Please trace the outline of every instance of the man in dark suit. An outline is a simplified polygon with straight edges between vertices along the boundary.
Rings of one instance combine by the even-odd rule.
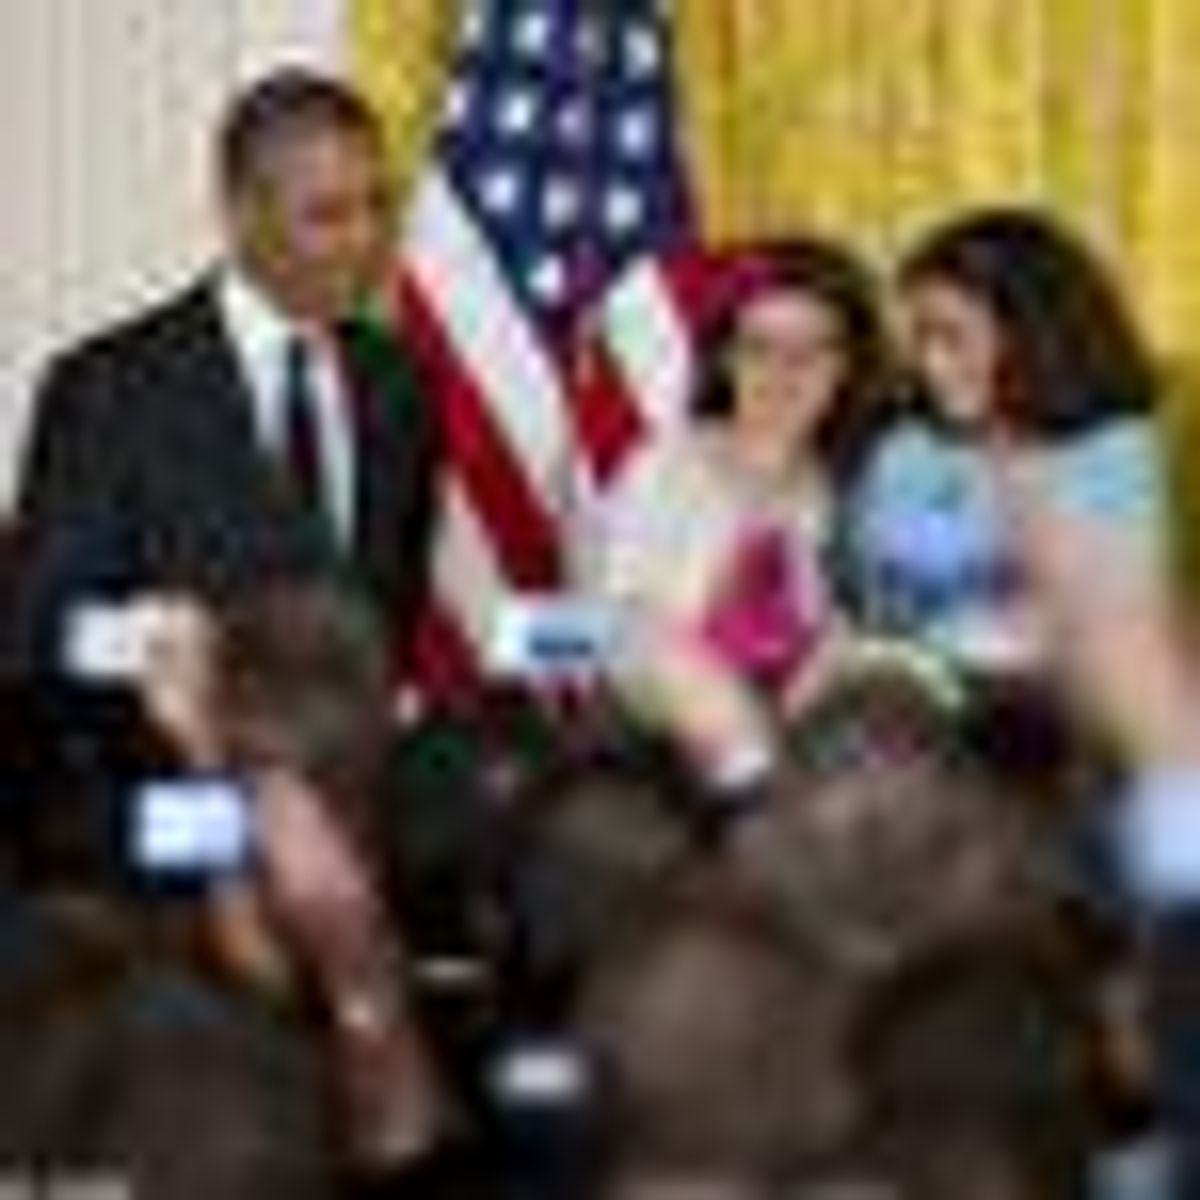
[[[231,103],[217,140],[217,174],[227,251],[221,263],[176,297],[63,353],[49,367],[38,395],[19,497],[19,531],[25,547],[25,607],[36,623],[83,588],[118,577],[129,590],[164,589],[212,598],[268,578],[343,578],[375,605],[390,629],[409,632],[426,581],[434,508],[435,437],[432,411],[422,404],[410,365],[389,336],[360,316],[386,266],[392,208],[379,125],[361,99],[339,82],[305,70],[287,69],[251,85]]]

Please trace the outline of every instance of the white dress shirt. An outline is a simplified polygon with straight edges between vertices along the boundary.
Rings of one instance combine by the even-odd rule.
[[[321,480],[321,493],[333,530],[347,544],[354,535],[357,462],[347,387],[337,348],[326,338],[291,321],[251,279],[231,267],[219,279],[218,300],[221,317],[232,344],[253,404],[252,418],[259,444],[264,452],[279,459],[285,456],[284,374],[288,345],[299,337],[310,349]]]

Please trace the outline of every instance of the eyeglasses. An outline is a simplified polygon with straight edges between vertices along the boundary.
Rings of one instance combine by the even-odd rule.
[[[744,332],[735,337],[732,348],[734,358],[746,364],[793,372],[801,372],[818,366],[824,367],[841,356],[843,347],[840,339],[831,336],[801,339],[757,332]]]

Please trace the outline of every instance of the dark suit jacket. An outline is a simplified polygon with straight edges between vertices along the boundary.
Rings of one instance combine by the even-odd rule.
[[[271,576],[342,578],[364,591],[393,630],[410,629],[426,583],[435,504],[436,441],[433,410],[422,402],[409,363],[387,334],[361,323],[347,324],[342,337],[357,458],[358,490],[354,547],[340,547],[294,498],[281,467],[256,444],[251,399],[219,313],[213,281],[207,278],[178,297],[66,352],[51,364],[36,400],[33,429],[22,478],[18,513],[27,563],[23,591],[42,612],[82,585],[177,586],[211,596],[239,589]]]

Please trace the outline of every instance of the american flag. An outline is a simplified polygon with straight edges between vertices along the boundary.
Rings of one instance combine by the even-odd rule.
[[[475,678],[502,606],[514,593],[553,591],[567,579],[582,495],[609,477],[650,423],[667,418],[685,389],[690,357],[679,304],[696,280],[688,255],[691,221],[675,138],[665,5],[656,0],[463,0],[441,126],[430,161],[418,181],[406,230],[399,292],[408,332],[441,407],[447,450],[443,527],[435,564],[435,601],[419,644],[426,683],[443,692]]]

